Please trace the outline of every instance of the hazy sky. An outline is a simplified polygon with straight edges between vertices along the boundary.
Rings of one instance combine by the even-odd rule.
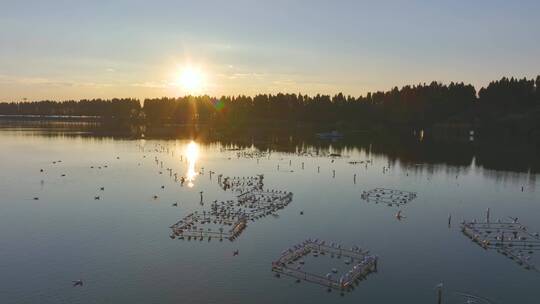
[[[532,77],[540,73],[540,1],[475,1],[352,1],[327,0],[207,1],[202,0],[150,1],[76,0],[56,1],[0,0],[0,101],[51,99],[55,100],[106,97],[147,97],[184,95],[183,89],[174,83],[182,68],[188,65],[199,67],[206,77],[203,92],[212,95],[286,92],[363,94],[370,91],[435,80],[444,82],[462,81],[479,86],[503,76]]]

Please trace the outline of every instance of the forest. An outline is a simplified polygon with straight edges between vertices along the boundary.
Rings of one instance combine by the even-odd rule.
[[[503,78],[477,90],[471,84],[457,83],[443,84],[435,81],[428,84],[409,85],[387,91],[379,91],[356,97],[340,94],[311,96],[300,94],[261,94],[254,96],[223,96],[218,98],[207,96],[188,96],[173,98],[168,97],[140,100],[131,98],[106,100],[100,99],[73,101],[40,101],[0,103],[0,116],[20,115],[89,117],[122,123],[154,125],[196,124],[223,127],[266,126],[311,126],[320,129],[337,129],[345,132],[389,128],[435,129],[441,132],[469,130],[469,129],[502,132],[510,136],[521,136],[537,140],[540,136],[540,75],[534,79]]]

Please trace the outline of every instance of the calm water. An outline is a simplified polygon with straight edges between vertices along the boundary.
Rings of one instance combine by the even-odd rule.
[[[396,150],[388,151],[363,146],[336,150],[322,145],[321,152],[339,152],[347,158],[307,157],[276,151],[261,159],[237,158],[236,151],[222,151],[226,147],[218,142],[207,144],[195,139],[199,153],[187,163],[186,149],[191,140],[126,140],[62,134],[33,129],[2,129],[0,136],[0,303],[254,303],[436,303],[435,285],[443,281],[447,303],[465,303],[453,292],[465,292],[491,299],[495,303],[538,303],[540,298],[540,273],[526,270],[494,251],[485,251],[461,234],[458,223],[463,219],[482,218],[487,208],[491,208],[492,218],[517,217],[533,231],[540,231],[540,186],[536,175],[520,168],[512,172],[491,170],[479,165],[474,157],[457,165],[444,161],[449,151],[429,154],[430,164],[396,161]],[[271,216],[252,223],[235,242],[171,240],[169,226],[192,211],[205,209],[212,200],[232,199],[233,195],[218,188],[215,175],[210,179],[209,170],[229,176],[265,175],[265,187],[294,192],[293,202],[275,217]],[[278,257],[282,250],[309,237],[339,242],[347,246],[358,245],[379,256],[379,271],[342,296],[336,291],[329,293],[321,286],[284,277],[276,278],[271,271],[271,261]],[[400,222],[394,217],[399,208],[362,201],[361,192],[377,186],[418,192],[418,198],[400,209],[406,217]],[[176,184],[165,168],[171,168],[180,175],[193,175],[192,186]],[[373,160],[373,165],[350,165],[348,161]],[[71,280],[84,280],[84,288],[73,288]],[[199,191],[204,191],[205,207],[199,204]],[[493,151],[491,163],[497,163],[497,151]],[[451,228],[446,224],[450,213],[453,219]],[[163,168],[156,164],[155,157],[163,161]],[[390,165],[391,169],[383,173],[383,167]],[[296,149],[307,150],[312,148],[305,146]],[[231,254],[239,249],[238,257]]]

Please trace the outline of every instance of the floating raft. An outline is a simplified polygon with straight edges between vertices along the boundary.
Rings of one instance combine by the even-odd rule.
[[[527,228],[516,220],[511,222],[489,222],[489,220],[485,222],[463,222],[461,226],[462,233],[486,250],[494,250],[514,261],[526,269],[538,271],[538,266],[534,264],[533,253],[540,251],[540,237],[538,233],[530,233]]]
[[[417,193],[415,192],[406,191],[393,189],[380,188],[377,188],[366,191],[362,191],[361,198],[368,202],[383,203],[389,206],[399,206],[404,205],[412,201],[417,197]]]
[[[294,278],[322,285],[330,288],[342,290],[352,287],[355,281],[360,280],[366,277],[371,273],[377,271],[377,264],[378,258],[374,255],[370,255],[368,251],[364,251],[356,247],[349,250],[343,248],[339,245],[333,243],[328,244],[324,241],[309,239],[301,243],[283,251],[281,255],[276,261],[272,262],[272,271],[278,274],[283,274]],[[328,255],[342,257],[346,258],[351,268],[339,277],[334,277],[332,273],[323,274],[310,272],[302,270],[300,266],[294,267],[298,263],[303,265],[305,263],[302,259],[311,254],[315,256],[322,255]]]

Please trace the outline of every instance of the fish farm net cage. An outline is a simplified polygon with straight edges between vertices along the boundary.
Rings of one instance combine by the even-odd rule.
[[[222,177],[222,175],[218,176],[218,182],[220,187],[224,190],[230,190],[239,193],[243,193],[255,190],[262,190],[264,186],[264,175],[261,174],[256,176],[242,177],[234,176],[236,177]]]
[[[258,219],[273,214],[279,210],[285,208],[292,200],[292,192],[289,192],[277,190],[253,190],[255,191],[246,192],[241,194],[237,197],[238,201],[238,205],[244,208],[246,217],[251,220]]]
[[[223,217],[216,217],[216,216],[206,212],[202,213],[195,212],[190,214],[171,226],[172,231],[171,238],[187,239],[202,240],[206,238],[210,239],[215,238],[220,240],[227,239],[231,241],[237,238],[246,227],[247,226],[245,218]]]
[[[368,202],[383,203],[389,206],[399,206],[404,205],[414,200],[417,196],[416,192],[405,191],[401,190],[381,188],[377,188],[366,191],[362,191],[361,198]]]
[[[188,215],[171,226],[171,239],[179,238],[181,240],[199,239],[199,240],[216,238],[220,240],[226,239],[233,241],[244,231],[247,226],[247,221],[254,221],[270,215],[276,215],[276,212],[286,207],[292,200],[292,192],[268,189],[263,191],[263,175],[259,175],[252,177],[224,177],[220,174],[218,183],[225,190],[230,189],[237,192],[236,199],[218,202],[217,200],[210,204],[210,208],[202,211],[196,211]]]
[[[516,220],[505,222],[498,221],[494,222],[487,221],[483,222],[463,222],[461,226],[461,231],[474,242],[486,250],[494,250],[512,260],[526,269],[538,271],[539,259],[535,254],[540,250],[540,237],[539,233],[530,232],[527,227],[521,224]]]
[[[251,150],[249,151],[240,151],[236,153],[237,158],[257,159],[258,158],[266,158],[270,156],[270,152],[266,151],[256,150]]]
[[[367,277],[369,274],[377,271],[377,256],[369,254],[369,251],[365,251],[357,247],[349,249],[345,249],[340,245],[332,243],[329,244],[324,241],[308,239],[308,240],[289,248],[283,251],[278,259],[272,262],[272,270],[277,276],[286,275],[297,279],[297,283],[302,280],[318,284],[332,289],[345,290],[352,289],[355,283]],[[315,267],[311,270],[305,269],[310,263],[305,261],[309,256],[323,258],[336,258],[335,260],[344,260],[347,266],[340,272],[335,268],[324,270],[319,267]],[[324,263],[318,261],[311,263],[319,266]]]

